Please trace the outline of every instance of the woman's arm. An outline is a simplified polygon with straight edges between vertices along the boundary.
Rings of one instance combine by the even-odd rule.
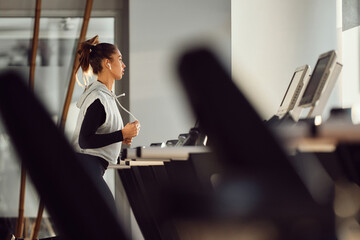
[[[116,131],[111,133],[103,134],[96,134],[97,129],[105,122],[106,118],[106,113],[104,107],[98,98],[89,106],[86,112],[81,128],[79,138],[79,143],[80,147],[84,149],[89,148],[98,148],[102,147],[118,142],[123,141],[123,135],[121,130]]]

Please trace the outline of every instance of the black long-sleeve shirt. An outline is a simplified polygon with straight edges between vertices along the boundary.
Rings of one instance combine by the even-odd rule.
[[[106,118],[106,114],[105,109],[99,99],[97,99],[89,106],[87,110],[80,130],[79,141],[79,146],[84,149],[91,148],[98,148],[102,147],[118,142],[123,141],[123,135],[121,130],[116,131],[111,133],[103,134],[96,134],[97,129],[105,122]]]

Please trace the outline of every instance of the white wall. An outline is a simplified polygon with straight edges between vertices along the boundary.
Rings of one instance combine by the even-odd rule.
[[[182,47],[194,42],[201,42],[205,39],[210,40],[213,47],[224,55],[224,59],[228,59],[228,66],[230,66],[230,0],[186,0],[182,1],[166,0],[157,0],[147,1],[135,0],[130,2],[130,61],[127,69],[130,75],[130,111],[138,118],[142,125],[140,134],[133,142],[133,146],[146,145],[155,142],[163,142],[170,139],[176,139],[180,133],[187,133],[196,122],[186,99],[181,85],[174,70],[176,66],[176,58],[183,49]]]
[[[250,1],[240,0],[232,0],[232,72],[237,84],[244,92],[263,118],[267,119],[276,113],[294,71],[296,67],[307,64],[313,69],[319,55],[330,50],[337,50],[336,19],[336,0],[330,0],[275,0],[271,1],[263,0],[254,0]],[[330,100],[333,105],[339,105],[339,90],[335,89]]]
[[[344,65],[342,73],[343,73],[343,85],[342,89],[343,101],[343,107],[350,107],[354,104],[360,102],[360,83],[359,85],[360,77],[359,71],[360,61],[360,55],[359,57],[360,52],[359,45],[360,27],[355,27],[350,29],[343,32],[343,61]]]

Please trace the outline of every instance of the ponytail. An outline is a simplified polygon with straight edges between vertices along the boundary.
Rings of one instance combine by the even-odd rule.
[[[90,55],[95,46],[100,43],[98,39],[98,35],[97,35],[92,38],[88,40],[81,43],[80,46],[80,47],[77,53],[80,55],[79,60],[79,65],[82,69],[83,73],[88,73],[90,64]]]

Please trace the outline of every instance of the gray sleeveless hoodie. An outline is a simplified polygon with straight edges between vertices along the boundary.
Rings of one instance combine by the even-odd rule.
[[[82,149],[79,145],[79,135],[82,123],[88,107],[97,99],[99,99],[104,107],[106,114],[106,119],[104,123],[100,126],[96,132],[96,134],[102,134],[114,132],[119,130],[123,128],[123,122],[115,101],[115,95],[110,91],[109,91],[105,85],[98,81],[95,81],[87,87],[84,92],[81,96],[77,103],[77,107],[81,109],[80,110],[74,134],[72,143],[75,151],[86,154],[97,156],[102,158],[111,163],[116,164],[121,150],[121,142],[114,143],[100,148],[86,149]]]

